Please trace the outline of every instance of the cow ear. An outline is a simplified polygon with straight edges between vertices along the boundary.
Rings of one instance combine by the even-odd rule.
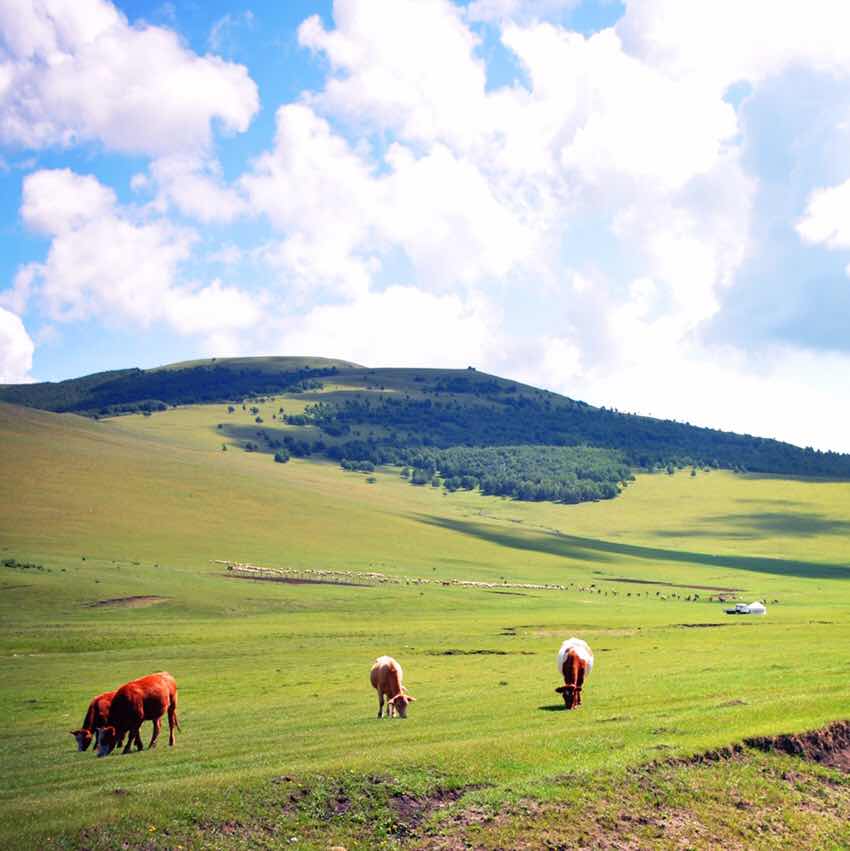
[[[407,699],[412,702],[416,702],[416,698],[411,695],[406,695]]]
[[[560,686],[555,689],[556,694],[557,693],[564,693],[566,690],[566,686]]]

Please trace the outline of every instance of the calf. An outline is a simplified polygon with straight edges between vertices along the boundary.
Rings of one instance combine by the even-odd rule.
[[[581,692],[585,677],[592,671],[594,659],[592,652],[586,642],[580,639],[573,637],[562,643],[558,656],[558,672],[563,676],[565,685],[554,689],[563,696],[565,705],[568,710],[574,709],[581,704]]]
[[[109,691],[98,695],[92,699],[89,705],[81,728],[69,732],[76,738],[78,750],[82,752],[88,749],[93,738],[97,742],[99,730],[106,725],[110,706],[115,692]]]
[[[379,709],[377,717],[382,718],[385,696],[387,700],[387,717],[392,717],[396,711],[401,718],[406,718],[407,706],[416,699],[407,693],[402,683],[403,671],[399,663],[390,656],[381,656],[375,662],[371,669],[370,676],[371,683],[378,693]]]
[[[174,746],[174,728],[180,729],[177,717],[177,689],[175,679],[166,671],[143,677],[125,684],[115,692],[110,706],[106,725],[101,728],[97,746],[97,757],[105,757],[129,734],[123,753],[128,754],[134,741],[138,750],[143,749],[138,729],[145,720],[153,721],[153,734],[148,748],[154,748],[160,732],[163,716],[167,711],[169,724],[169,745]]]

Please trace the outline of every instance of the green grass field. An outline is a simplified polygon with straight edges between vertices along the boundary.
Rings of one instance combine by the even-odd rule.
[[[392,469],[377,471],[374,482],[326,462],[293,459],[287,465],[237,447],[254,416],[214,404],[101,422],[0,405],[0,558],[41,565],[42,569],[0,565],[0,735],[5,781],[0,792],[0,847],[353,847],[440,846],[460,830],[484,847],[543,847],[544,839],[582,843],[556,817],[558,802],[586,808],[601,826],[619,817],[618,795],[631,806],[695,814],[713,827],[690,837],[692,847],[845,847],[850,790],[840,774],[789,758],[746,754],[714,768],[683,763],[647,780],[640,766],[728,745],[749,736],[811,729],[850,715],[850,554],[850,484],[712,473],[641,476],[616,500],[574,506],[518,502],[410,485]],[[182,731],[174,748],[104,759],[77,753],[71,736],[93,695],[142,674],[167,669],[179,681]],[[394,576],[565,584],[565,592],[402,585],[363,587],[250,581],[229,576],[217,559],[310,570],[378,571]],[[597,659],[579,712],[560,711],[555,655],[561,640],[574,634],[589,640]],[[372,659],[386,652],[400,659],[415,703],[407,721],[378,721],[368,674]],[[732,618],[715,598],[722,589],[735,589],[739,600],[765,599],[767,618]],[[678,847],[676,831],[649,824],[630,827],[644,847]],[[297,414],[304,397],[279,397],[259,405],[265,428],[286,429],[270,419],[279,406]],[[751,835],[737,823],[740,798],[774,830]],[[405,819],[399,801],[433,801],[444,794],[446,807]],[[771,780],[775,771],[800,775],[792,787]],[[803,801],[810,809],[807,823],[790,815]]]

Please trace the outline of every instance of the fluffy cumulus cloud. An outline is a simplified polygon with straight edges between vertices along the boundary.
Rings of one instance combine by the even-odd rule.
[[[213,56],[199,56],[186,48],[174,31],[141,23],[134,26],[107,0],[11,0],[0,5],[0,142],[30,148],[98,141],[110,149],[124,152],[162,154],[208,146],[214,122],[231,131],[244,131],[258,108],[258,90],[244,67]]]
[[[291,319],[283,330],[281,341],[287,352],[308,353],[320,351],[327,356],[349,359],[368,365],[384,364],[390,351],[394,365],[448,367],[480,363],[499,347],[499,312],[482,297],[473,295],[465,299],[453,294],[437,295],[406,286],[393,286],[383,291],[365,294],[348,303],[315,307],[302,316]]]
[[[50,237],[50,245],[45,262],[30,264],[20,271],[17,289],[37,299],[48,319],[63,322],[94,318],[110,323],[128,323],[144,327],[160,320],[183,334],[230,334],[256,325],[263,317],[257,300],[237,289],[226,287],[217,281],[204,285],[185,280],[180,267],[189,257],[198,236],[189,229],[178,227],[162,219],[147,219],[117,203],[114,193],[93,177],[76,174],[68,169],[39,171],[25,178],[21,214],[25,225]]]
[[[19,383],[31,380],[30,374],[34,349],[34,345],[19,316],[7,309],[0,307],[0,384],[7,383]]]
[[[811,244],[821,244],[833,249],[850,249],[850,179],[839,185],[814,191],[809,199],[804,216],[797,224],[797,231],[802,239]]]
[[[850,26],[850,7],[834,0],[814,0],[804,5],[784,0],[748,0],[747,4],[732,0],[717,0],[711,3],[684,3],[679,0],[627,0],[627,13],[616,26],[630,52],[672,77],[703,79],[719,90],[739,81],[757,83],[795,65],[840,74],[850,73],[850,54],[844,34]]]

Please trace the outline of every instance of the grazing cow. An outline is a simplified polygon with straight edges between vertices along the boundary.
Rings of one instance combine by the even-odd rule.
[[[392,717],[396,711],[401,718],[406,718],[408,703],[415,701],[415,698],[407,693],[402,683],[403,671],[399,663],[391,657],[386,655],[378,658],[371,669],[370,676],[371,684],[378,691],[379,709],[377,717],[382,718],[385,696],[387,700],[387,717]]]
[[[97,742],[99,730],[106,725],[110,706],[115,692],[109,691],[98,695],[92,699],[89,705],[81,729],[69,731],[76,739],[78,748],[81,752],[87,750],[93,739]]]
[[[168,672],[159,672],[132,681],[120,687],[115,693],[110,706],[106,725],[100,731],[97,748],[98,757],[107,756],[123,739],[129,732],[129,737],[123,753],[128,754],[134,741],[138,750],[143,749],[138,729],[145,720],[153,721],[153,734],[148,748],[154,748],[160,732],[163,716],[167,711],[169,724],[169,746],[175,745],[174,728],[180,729],[177,717],[177,689],[175,679]]]
[[[592,671],[594,659],[592,652],[586,642],[573,636],[563,642],[558,654],[558,672],[563,676],[565,684],[554,690],[562,695],[567,709],[573,709],[581,704],[581,692],[585,677]]]

